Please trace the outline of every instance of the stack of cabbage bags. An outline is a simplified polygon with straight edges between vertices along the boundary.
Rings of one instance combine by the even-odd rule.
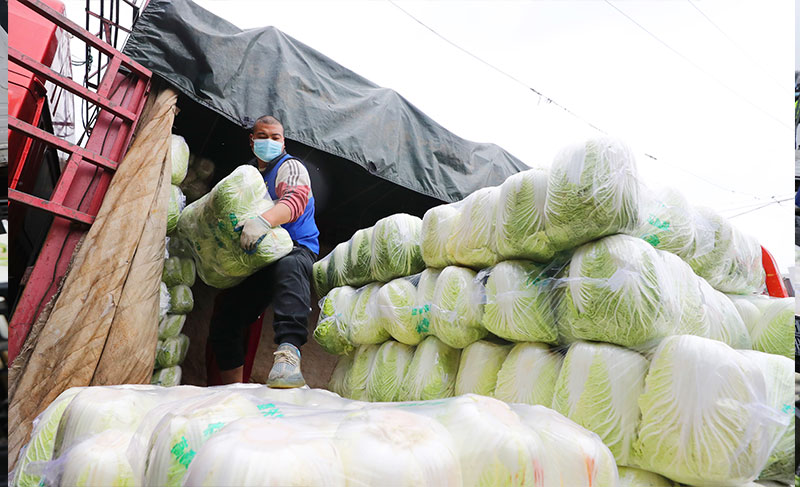
[[[168,240],[168,249],[173,248],[177,254],[166,257],[163,265],[161,286],[162,298],[166,304],[163,308],[158,325],[158,341],[153,375],[151,379],[151,384],[166,386],[175,386],[180,384],[182,371],[180,366],[184,360],[188,351],[189,337],[181,333],[188,314],[194,307],[193,295],[191,288],[195,282],[196,273],[194,261],[186,250],[181,251],[180,243],[170,244]],[[174,238],[169,240],[175,242]]]
[[[216,184],[210,192],[184,209],[178,224],[178,236],[187,243],[193,255],[199,277],[210,286],[218,288],[232,287],[260,269],[289,253],[293,245],[288,232],[279,226],[269,231],[253,253],[246,253],[240,246],[240,231],[244,221],[263,213],[273,206],[260,173],[255,167],[246,165],[237,168],[229,175]]]
[[[395,214],[379,220],[373,227],[359,230],[347,241],[337,245],[330,254],[313,265],[314,286],[318,296],[325,296],[331,289],[342,286],[360,286],[373,282],[386,282],[395,278],[419,273],[425,267],[420,250],[420,234],[422,222],[418,217],[406,214]]]
[[[327,391],[309,389],[275,390],[251,383],[205,389],[187,386],[164,389],[156,386],[113,386],[69,389],[60,395],[40,416],[11,476],[12,485],[23,487],[41,485],[66,486],[113,485],[176,486],[187,485],[228,486],[296,485],[310,486],[382,485],[405,486],[460,486],[563,487],[617,486],[619,481],[614,458],[598,437],[544,406],[510,405],[474,394],[443,401],[371,404],[343,399]]]
[[[789,482],[793,473],[794,446],[793,385],[793,360],[757,351],[738,351],[718,341],[686,334],[663,339],[656,348],[638,351],[616,345],[578,341],[564,350],[537,343],[506,344],[487,340],[477,341],[463,350],[454,349],[429,336],[417,348],[390,341],[383,344],[358,347],[353,354],[341,357],[328,387],[343,396],[365,401],[405,401],[438,399],[472,393],[493,397],[509,403],[547,406],[598,435],[612,453],[617,464],[644,470],[643,478],[663,476],[688,485],[740,486],[757,478]]]
[[[167,214],[167,235],[172,234],[177,227],[180,215],[186,204],[186,198],[181,190],[179,186],[183,181],[187,174],[187,169],[190,153],[188,145],[182,136],[171,134],[171,141],[170,149],[171,161],[171,180],[170,197]]]

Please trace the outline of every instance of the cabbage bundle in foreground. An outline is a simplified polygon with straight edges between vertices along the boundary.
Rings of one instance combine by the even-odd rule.
[[[248,219],[263,213],[273,206],[267,195],[267,190],[259,171],[254,167],[245,165],[237,168],[228,176],[224,178],[207,194],[184,209],[178,224],[178,235],[187,241],[192,250],[200,278],[210,286],[220,288],[232,287],[260,269],[289,253],[293,244],[287,231],[281,228],[272,228],[258,245],[254,254],[247,254],[240,246],[240,232],[236,230]]]
[[[465,486],[564,487],[616,486],[618,473],[611,454],[597,437],[551,410],[524,405],[509,406],[494,399],[473,395],[438,401],[372,404],[346,400],[324,390],[275,390],[251,383],[205,389],[187,386],[166,389],[152,386],[92,387],[72,417],[63,416],[57,430],[73,431],[73,442],[53,455],[44,455],[35,470],[40,473],[35,485],[140,485],[176,486],[187,485],[256,487],[266,485],[327,486],[370,485],[460,487]],[[29,463],[24,471],[12,471],[12,479],[24,478],[34,470]]]
[[[795,298],[775,298],[764,296],[749,296],[727,295],[732,301],[747,328],[752,341],[753,349],[767,353],[781,355],[794,360],[794,310]]]

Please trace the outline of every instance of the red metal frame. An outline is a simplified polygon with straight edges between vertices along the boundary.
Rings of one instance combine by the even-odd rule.
[[[62,76],[15,49],[9,49],[9,60],[102,108],[85,148],[75,146],[13,117],[9,117],[9,128],[27,136],[29,141],[37,140],[71,154],[49,201],[18,191],[15,185],[9,189],[9,197],[13,204],[22,204],[54,214],[55,218],[9,324],[9,354],[11,361],[17,356],[33,324],[43,307],[54,295],[61,279],[65,274],[76,245],[94,219],[101,205],[114,170],[127,149],[149,92],[151,72],[65,17],[39,0],[16,0],[31,10],[107,55],[111,60],[103,79],[96,93]],[[120,72],[123,65],[131,74]]]
[[[766,283],[768,294],[773,297],[779,297],[783,298],[790,296],[784,284],[783,280],[779,271],[777,263],[769,251],[762,246],[762,265],[765,271],[766,277]]]

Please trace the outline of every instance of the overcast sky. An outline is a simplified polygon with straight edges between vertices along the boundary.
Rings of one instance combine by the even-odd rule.
[[[196,0],[199,4],[243,29],[272,25],[380,85],[392,88],[455,134],[474,141],[496,143],[530,165],[548,166],[555,152],[567,142],[598,133],[589,124],[627,141],[635,149],[642,180],[649,185],[669,185],[681,189],[692,204],[712,206],[745,231],[754,235],[775,255],[783,272],[793,264],[793,202],[773,203],[793,196],[793,69],[800,64],[793,55],[794,5],[786,1],[725,0],[443,1],[376,0],[358,1]],[[68,0],[68,14],[83,24],[83,1]]]

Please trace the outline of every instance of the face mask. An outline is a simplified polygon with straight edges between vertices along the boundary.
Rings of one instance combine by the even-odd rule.
[[[255,139],[254,141],[253,150],[254,154],[261,160],[265,162],[269,162],[277,157],[281,154],[283,149],[281,143],[271,139]]]

